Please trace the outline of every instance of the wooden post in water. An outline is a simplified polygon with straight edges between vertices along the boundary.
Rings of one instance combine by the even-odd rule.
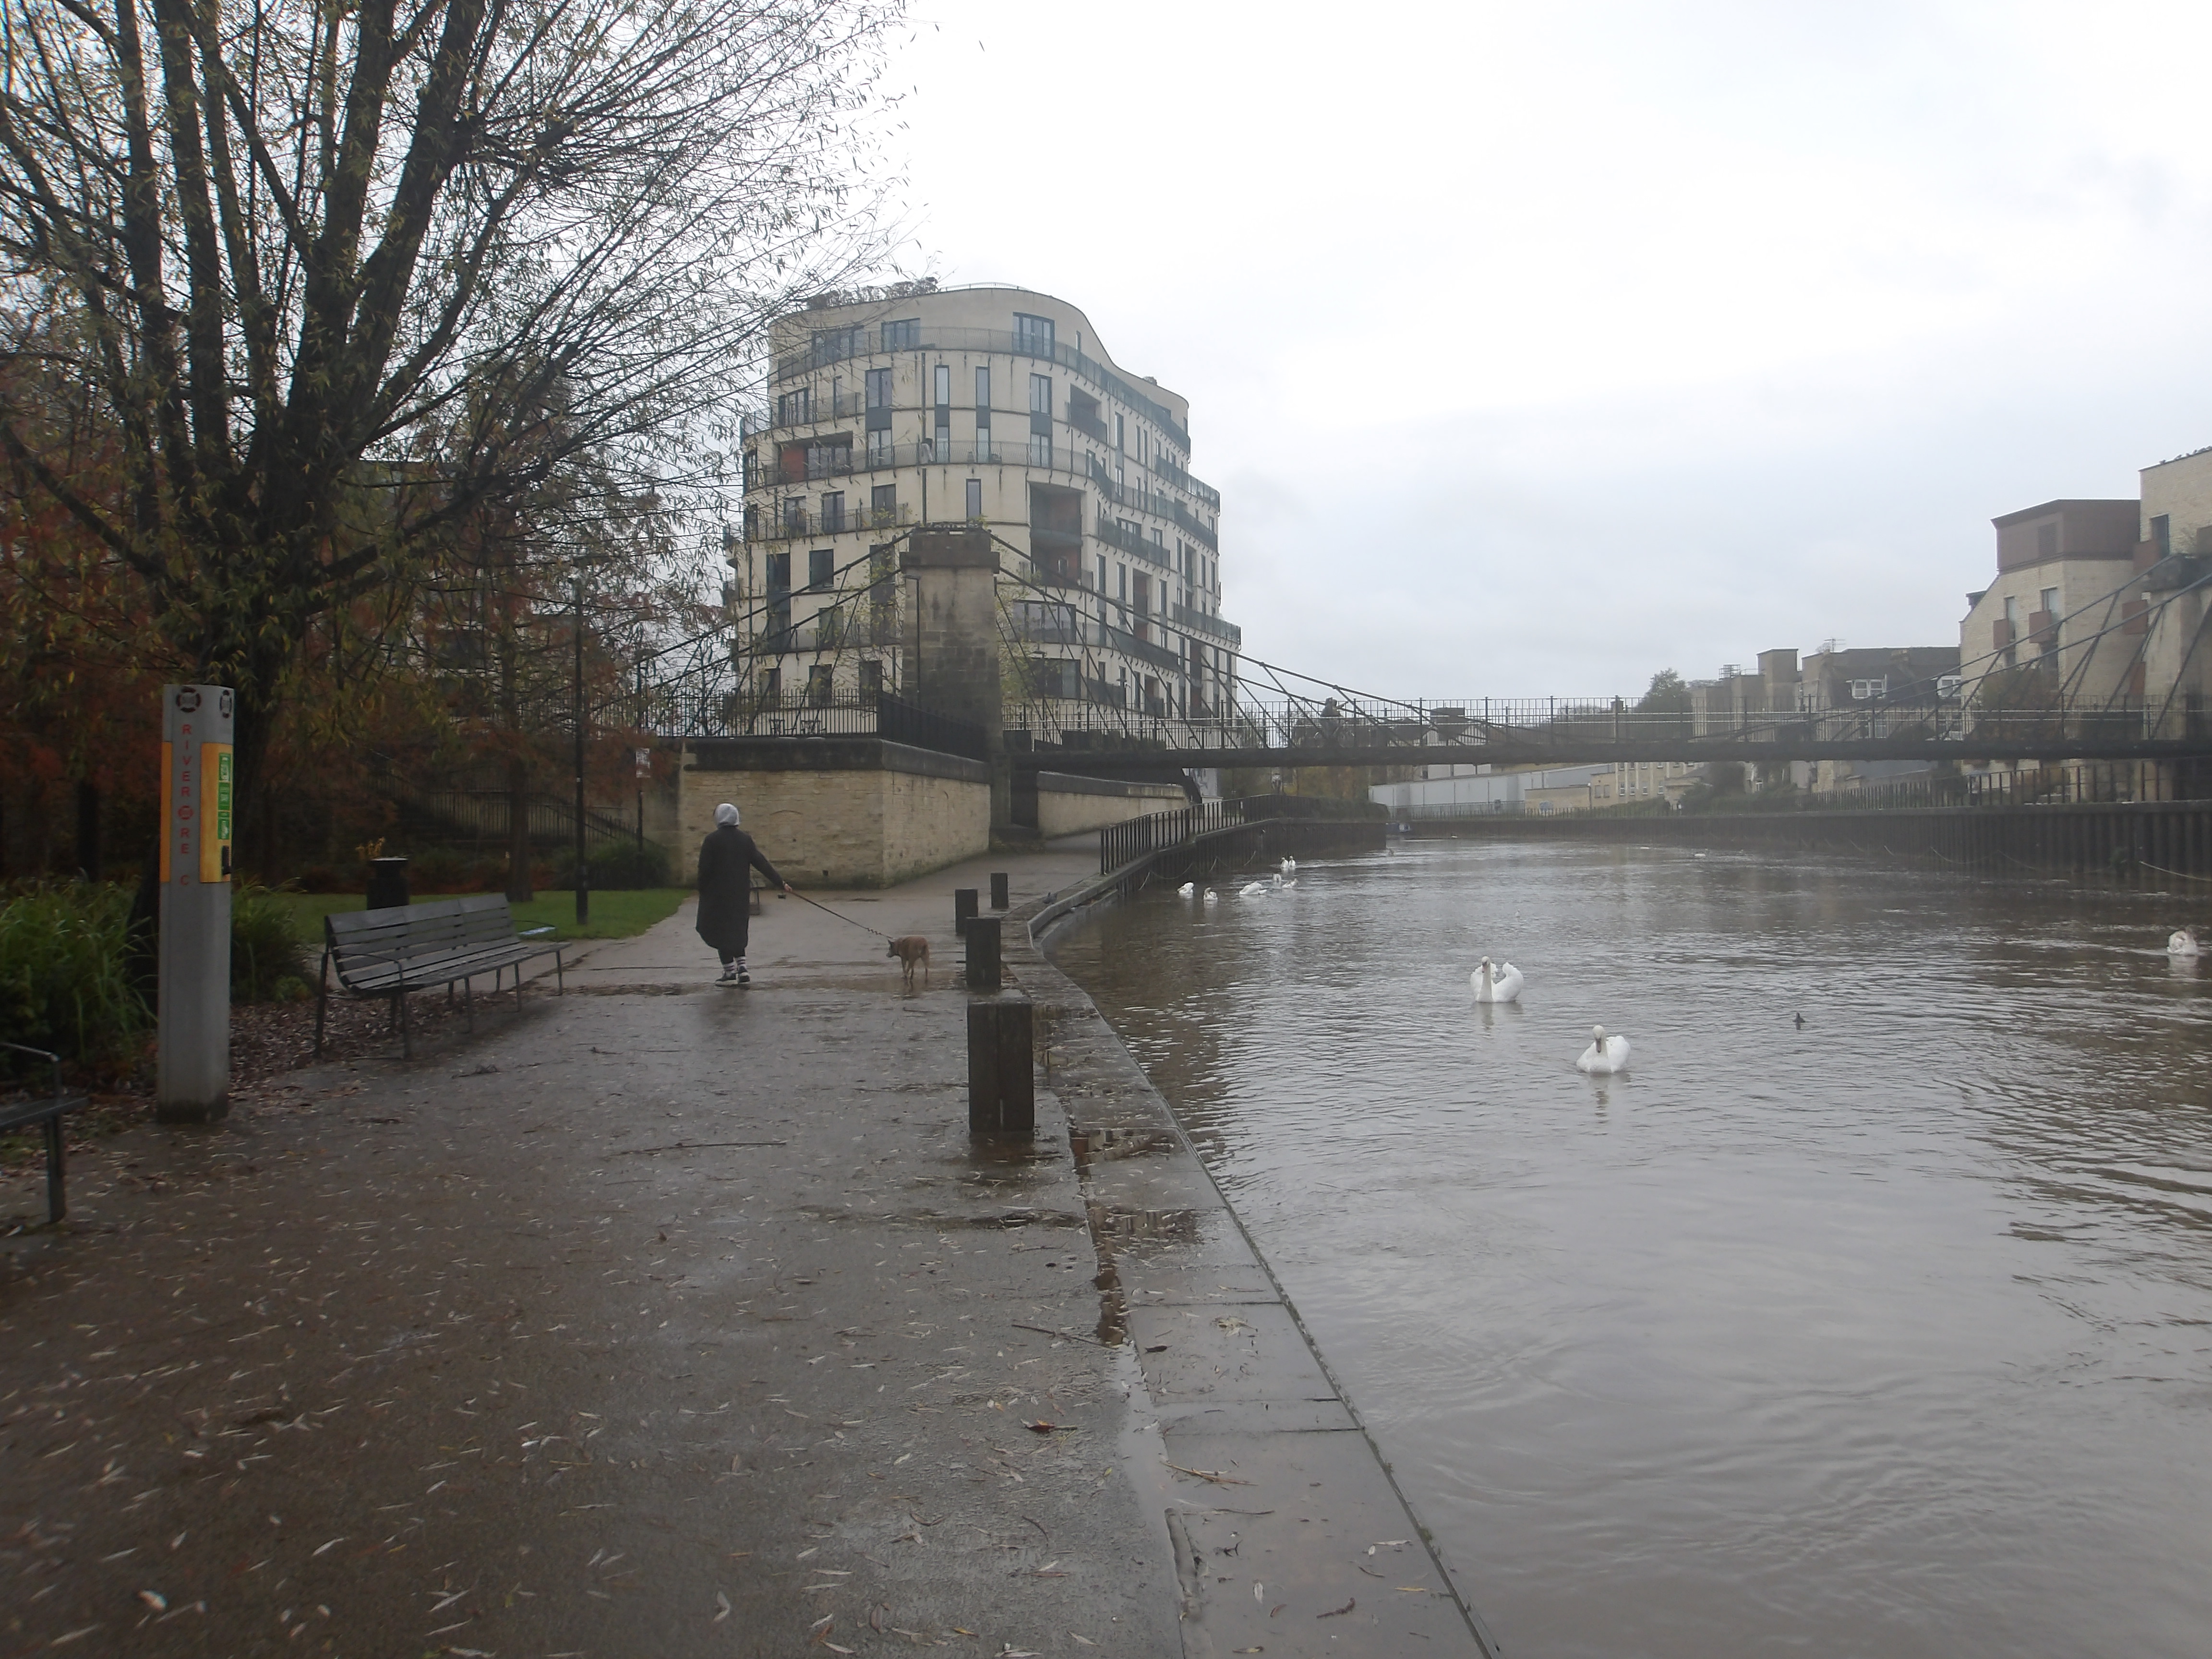
[[[956,934],[964,939],[967,935],[969,921],[979,914],[978,889],[958,889],[954,891],[954,918]]]

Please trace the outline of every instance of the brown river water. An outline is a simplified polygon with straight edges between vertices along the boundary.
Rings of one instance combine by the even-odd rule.
[[[2167,962],[2168,929],[2212,921],[2212,899],[1966,878],[1881,864],[1568,843],[1413,842],[1395,855],[1305,864],[1292,890],[1200,908],[1162,889],[1102,913],[1054,948],[1164,1092],[1352,1395],[1468,1593],[1514,1659],[1760,1655],[2206,1657],[2212,1644],[2212,974]],[[1632,1041],[1627,1075],[1592,1080],[1572,1068],[1595,1020]],[[1512,961],[1527,977],[1517,1005],[1478,1008],[1468,977],[1484,953]]]

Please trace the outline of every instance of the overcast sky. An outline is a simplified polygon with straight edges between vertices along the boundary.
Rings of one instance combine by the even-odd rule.
[[[1012,281],[1082,306],[1117,362],[1189,397],[1195,471],[1223,490],[1224,613],[1243,625],[1248,653],[1382,693],[1440,697],[1633,691],[1666,665],[1698,678],[1775,646],[1955,644],[1966,595],[1994,571],[1993,515],[2060,496],[2135,496],[2137,467],[2212,443],[2212,133],[2201,70],[2212,58],[2212,8],[2148,4],[1465,3],[1381,8],[923,0],[887,84],[902,93],[915,258],[950,282]]]

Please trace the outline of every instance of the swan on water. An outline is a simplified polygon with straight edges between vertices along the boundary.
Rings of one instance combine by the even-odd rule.
[[[1285,856],[1280,862],[1280,869],[1283,874],[1287,876],[1294,872],[1297,866],[1294,857]]]
[[[1240,890],[1239,896],[1249,898],[1263,896],[1267,890],[1265,884],[1255,878]]]
[[[2192,930],[2183,928],[2170,933],[2166,953],[2171,957],[2180,959],[2194,959],[2200,955],[2199,943]]]
[[[1608,1074],[1626,1071],[1631,1049],[1628,1039],[1618,1035],[1608,1036],[1601,1025],[1593,1026],[1593,1041],[1575,1061],[1577,1069],[1589,1074]]]
[[[1215,890],[1209,886],[1203,890],[1203,903],[1209,905],[1218,902],[1218,896]]]
[[[1193,896],[1195,890],[1195,885],[1194,882],[1187,881],[1176,890],[1178,896],[1188,898]]]
[[[1479,1003],[1504,1003],[1516,1001],[1523,984],[1523,975],[1510,963],[1495,967],[1491,958],[1485,957],[1471,976],[1474,999]]]

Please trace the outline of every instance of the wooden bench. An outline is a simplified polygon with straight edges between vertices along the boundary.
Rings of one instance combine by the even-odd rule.
[[[42,1126],[46,1152],[48,1223],[58,1223],[65,1215],[64,1158],[61,1115],[86,1104],[88,1097],[64,1093],[58,1055],[12,1042],[0,1042],[0,1047],[49,1062],[54,1066],[54,1091],[52,1096],[0,1103],[0,1133],[36,1123]]]
[[[407,992],[439,987],[461,986],[470,1030],[473,1030],[472,979],[489,974],[496,994],[502,973],[513,968],[518,1008],[521,1001],[521,964],[539,956],[554,956],[561,993],[565,994],[563,944],[541,937],[554,932],[550,927],[518,933],[505,897],[484,895],[355,912],[333,912],[325,917],[326,945],[319,976],[315,1054],[321,1055],[330,978],[334,969],[340,987],[356,996],[388,998],[403,1037],[403,1054],[411,1059],[411,1029],[407,1014]]]

